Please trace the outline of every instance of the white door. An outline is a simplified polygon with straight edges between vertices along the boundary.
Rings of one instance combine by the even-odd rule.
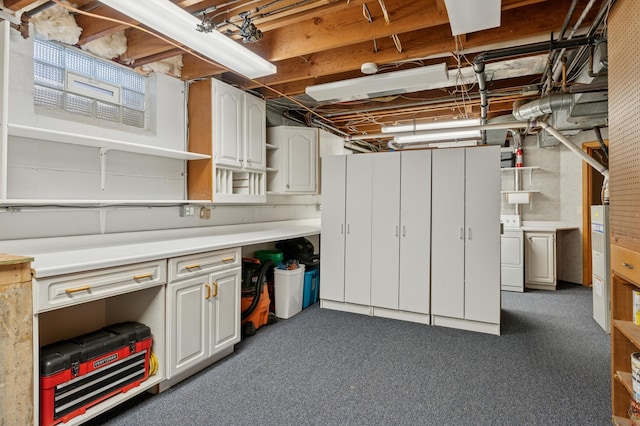
[[[373,162],[372,191],[371,224],[371,306],[397,310],[399,297],[399,246],[400,224],[400,153],[378,153],[369,155]]]
[[[501,290],[524,292],[524,253],[523,230],[506,230],[501,237]]]
[[[555,286],[555,233],[549,232],[525,232],[525,271],[526,283],[539,284]]]
[[[320,272],[322,283],[319,290],[321,299],[344,302],[345,244],[346,173],[346,156],[325,156],[322,160],[322,198],[320,248],[321,253]]]
[[[287,151],[288,155],[287,164],[287,170],[288,172],[285,187],[285,192],[294,192],[315,193],[316,189],[317,174],[316,170],[317,152],[317,145],[316,143],[317,129],[306,129],[302,128],[299,130],[293,128],[287,130]]]
[[[464,227],[465,153],[464,149],[437,149],[432,152],[432,252],[431,313],[436,315],[462,319],[464,315],[464,254],[465,234]]]
[[[500,157],[500,147],[496,145],[466,149],[465,223],[466,227],[465,261],[464,266],[465,274],[464,315],[465,319],[496,324],[500,322]]]
[[[400,310],[425,314],[429,314],[430,302],[431,214],[431,158],[432,154],[430,150],[402,151],[401,158],[401,180],[400,184],[401,214],[399,307]]]
[[[213,80],[214,98],[213,118],[214,148],[214,159],[217,164],[238,168],[242,167],[243,163],[242,153],[243,149],[243,125],[244,93],[240,90],[216,80]]]
[[[168,378],[173,376],[199,363],[208,357],[209,332],[208,319],[208,308],[207,304],[205,286],[209,281],[209,277],[204,275],[168,285],[168,301],[169,311],[167,328],[169,332],[167,345],[168,351]]]
[[[372,177],[372,154],[355,154],[347,157],[346,214],[345,273],[345,302],[370,306],[371,258],[371,229]],[[320,277],[323,282],[325,277]]]
[[[252,170],[261,171],[265,170],[266,166],[266,104],[264,100],[245,94],[245,112],[244,116],[245,122],[245,147],[244,152],[245,164],[245,168]]]
[[[209,354],[210,356],[240,341],[240,316],[241,268],[235,268],[228,270],[216,273],[210,275],[210,280],[211,292],[208,301],[209,305],[212,336],[210,340]]]

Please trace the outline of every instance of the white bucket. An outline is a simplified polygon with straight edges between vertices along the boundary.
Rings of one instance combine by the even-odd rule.
[[[286,270],[274,269],[275,303],[275,313],[278,318],[288,319],[297,314],[302,310],[302,304],[303,286],[305,266],[301,264],[298,269],[290,270]]]
[[[631,362],[632,382],[633,396],[636,401],[640,403],[640,352],[635,352],[631,354]]]

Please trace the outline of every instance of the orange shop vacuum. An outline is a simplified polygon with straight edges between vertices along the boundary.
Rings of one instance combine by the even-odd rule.
[[[269,268],[274,266],[273,262],[267,258],[264,262],[254,258],[243,258],[243,267],[241,309],[241,320],[242,332],[244,336],[250,336],[255,334],[257,329],[267,324],[275,322],[275,314],[269,312],[270,300],[268,288],[266,281],[266,275]]]

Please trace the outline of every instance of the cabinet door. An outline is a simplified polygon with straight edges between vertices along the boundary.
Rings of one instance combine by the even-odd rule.
[[[370,306],[371,258],[371,234],[372,172],[372,155],[352,155],[347,157],[346,214],[345,274],[345,302]],[[323,283],[326,277],[321,277]]]
[[[322,158],[322,199],[320,249],[321,253],[320,272],[322,283],[319,290],[321,299],[344,302],[345,290],[344,282],[345,266],[345,244],[346,172],[347,156],[327,156]]]
[[[464,315],[464,245],[465,234],[464,227],[465,153],[464,149],[437,149],[432,152],[432,250],[431,314],[462,319]]]
[[[243,126],[244,92],[217,80],[213,80],[214,96],[213,120],[214,148],[213,156],[216,164],[238,168],[242,167],[243,133]]]
[[[262,171],[266,169],[266,104],[264,100],[245,94],[245,148],[244,150],[245,168],[253,170]]]
[[[240,341],[240,316],[241,268],[233,268],[233,269],[216,273],[210,275],[211,294],[208,300],[210,312],[210,327],[212,331],[210,340],[209,355],[213,355],[219,351],[224,349]]]
[[[372,193],[371,224],[371,306],[398,310],[399,286],[399,274],[400,192],[400,153],[379,153],[369,155],[372,159],[372,184],[375,189]]]
[[[298,130],[292,127],[288,133],[286,151],[288,155],[287,162],[287,177],[285,187],[285,192],[312,193],[316,193],[317,173],[316,169],[317,157],[317,129],[302,129]]]
[[[168,334],[167,338],[168,358],[168,378],[173,376],[199,363],[208,357],[209,332],[208,321],[208,313],[206,295],[206,285],[209,281],[208,274],[168,285],[168,305],[167,326]]]
[[[555,285],[555,234],[550,232],[525,232],[525,269],[526,283]]]
[[[465,258],[464,267],[465,272],[464,319],[499,324],[500,320],[500,163],[500,146],[466,148],[465,224],[466,228]]]
[[[426,150],[406,151],[401,153],[401,173],[400,186],[401,212],[400,223],[401,227],[400,252],[399,310],[428,314],[430,309],[431,212],[431,151]]]

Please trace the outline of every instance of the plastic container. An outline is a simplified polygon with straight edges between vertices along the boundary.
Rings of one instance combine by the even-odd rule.
[[[276,317],[284,319],[290,318],[299,313],[302,309],[302,300],[304,273],[304,265],[300,265],[299,269],[288,270],[274,269],[275,293],[275,311]]]
[[[319,291],[319,270],[316,268],[308,270],[304,274],[303,297],[302,307],[303,309],[308,307],[318,301]]]
[[[275,266],[282,262],[284,258],[283,256],[283,252],[279,250],[259,250],[255,252],[255,258],[259,259],[263,263],[268,259],[272,261]]]

